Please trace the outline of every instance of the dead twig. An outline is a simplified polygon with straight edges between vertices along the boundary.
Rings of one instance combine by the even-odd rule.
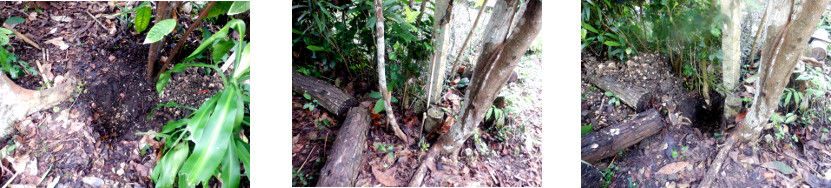
[[[316,144],[315,146],[314,145],[311,151],[310,149],[310,151],[306,158],[299,168],[297,169],[296,173],[299,173],[300,171],[306,163],[309,158],[314,151],[315,147],[316,148]]]
[[[94,21],[106,31],[107,29],[100,21],[87,10],[85,10],[86,13],[92,18],[93,18]]]
[[[4,27],[7,29],[11,30],[18,38],[31,45],[40,50],[41,50],[40,46],[18,31],[9,25],[4,23],[3,26]]]
[[[45,86],[47,87],[45,88],[51,88],[51,87],[46,76],[45,75],[41,64],[38,59],[37,61],[36,59],[36,63],[38,70],[38,71],[42,78]]]
[[[16,172],[2,187],[2,188],[6,188],[9,184],[11,182],[20,174],[20,171]],[[1,164],[0,166],[2,166]]]

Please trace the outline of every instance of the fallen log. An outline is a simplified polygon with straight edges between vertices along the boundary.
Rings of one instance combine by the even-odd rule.
[[[320,105],[325,109],[333,113],[337,116],[341,116],[345,114],[348,109],[357,105],[357,100],[336,87],[321,80],[312,77],[299,74],[294,71],[292,73],[292,87],[294,92],[301,93],[306,93],[311,95],[312,99],[317,100]]]
[[[638,86],[632,85],[624,85],[624,83],[617,82],[615,78],[608,76],[597,77],[596,75],[591,74],[587,74],[590,83],[606,91],[614,93],[624,103],[637,110],[637,112],[641,112],[647,108],[646,105],[651,98],[652,92],[644,88]]]
[[[327,162],[320,172],[320,177],[317,186],[326,187],[353,187],[361,166],[363,153],[366,148],[366,141],[368,129],[370,122],[370,116],[367,110],[369,107],[352,107],[349,111],[342,127],[327,157]]]
[[[640,113],[636,116],[614,125],[598,131],[591,132],[582,137],[581,150],[581,156],[582,160],[591,163],[613,156],[619,151],[633,145],[650,136],[659,132],[665,125],[657,110],[653,109],[648,110]]]

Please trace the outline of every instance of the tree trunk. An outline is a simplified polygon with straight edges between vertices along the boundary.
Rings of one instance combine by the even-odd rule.
[[[756,83],[757,92],[754,97],[753,103],[749,111],[738,130],[741,142],[756,142],[764,126],[777,107],[785,86],[788,83],[796,62],[801,55],[806,43],[818,23],[819,19],[826,7],[828,0],[807,0],[803,5],[795,20],[793,20],[782,29],[776,30],[777,35],[770,35],[774,33],[769,31],[759,70],[759,79]]]
[[[449,0],[437,0],[434,15],[434,25],[433,40],[435,44],[435,49],[432,56],[428,72],[429,73],[428,82],[428,97],[427,97],[429,104],[435,104],[439,102],[444,81],[446,69],[446,56],[445,52],[450,38],[450,23],[452,12],[452,5],[453,1]]]
[[[320,179],[317,186],[324,187],[353,187],[363,160],[363,153],[366,148],[366,141],[370,120],[370,116],[367,110],[368,106],[359,106],[350,109],[347,116],[327,157],[327,162],[320,172]]]
[[[67,82],[58,86],[49,89],[36,91],[23,88],[16,84],[2,73],[0,73],[0,137],[4,137],[10,134],[13,128],[13,124],[23,119],[28,115],[41,110],[54,106],[70,97],[75,87],[76,80],[70,76]]]
[[[356,99],[350,95],[345,93],[336,87],[316,78],[299,74],[292,70],[292,87],[295,92],[300,93],[307,93],[325,109],[337,116],[343,116],[350,107],[354,107],[357,103]]]
[[[381,0],[375,0],[376,31],[377,67],[379,82],[379,91],[382,95],[387,116],[388,122],[395,135],[401,139],[405,143],[409,143],[409,140],[399,127],[394,115],[394,111],[390,104],[391,92],[387,90],[387,87],[385,73],[385,57],[384,28],[383,5]]]
[[[166,41],[165,38],[167,37],[163,37],[160,41],[151,44],[149,49],[148,56],[148,62],[146,68],[146,79],[151,81],[154,77],[155,69],[155,64],[156,60],[159,56],[159,54],[163,47]],[[158,23],[160,21],[171,18],[171,13],[175,10],[177,2],[159,1],[156,8],[156,15],[154,23]],[[168,62],[172,59],[167,59]]]
[[[741,109],[741,100],[739,96],[734,93],[739,83],[741,50],[740,46],[741,30],[741,13],[743,6],[742,0],[720,0],[721,13],[727,15],[728,19],[724,23],[724,28],[722,34],[722,50],[724,54],[722,61],[722,74],[724,88],[728,91],[725,94],[724,113],[724,117],[732,117],[737,115]],[[703,71],[705,74],[707,67],[700,67]],[[705,90],[704,96],[708,95]],[[709,98],[708,101],[709,106]]]
[[[436,144],[432,146],[428,155],[416,171],[411,180],[409,186],[420,186],[426,169],[426,164],[432,162],[437,153],[448,154],[457,154],[462,145],[471,135],[476,125],[481,122],[499,91],[505,84],[518,62],[527,50],[533,40],[538,34],[541,27],[541,0],[532,0],[527,5],[527,10],[522,14],[514,33],[506,39],[504,38],[508,28],[504,26],[511,22],[518,1],[513,0],[497,1],[496,5],[493,10],[493,15],[484,35],[483,44],[484,49],[477,62],[470,85],[464,99],[465,102],[457,119],[448,132],[440,136]]]
[[[658,111],[654,109],[637,114],[637,116],[623,121],[617,124],[598,131],[591,132],[582,137],[581,150],[581,159],[587,162],[592,163],[615,155],[619,151],[629,147],[652,135],[658,133],[666,124]]]

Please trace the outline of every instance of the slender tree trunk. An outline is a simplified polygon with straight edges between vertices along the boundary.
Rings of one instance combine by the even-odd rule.
[[[724,117],[732,117],[738,115],[741,108],[741,99],[734,92],[738,86],[740,65],[741,49],[740,51],[741,25],[741,11],[743,7],[743,0],[721,0],[721,13],[727,15],[728,19],[724,23],[724,28],[722,34],[722,50],[724,54],[722,61],[722,72],[724,89],[727,89],[724,107]],[[701,67],[702,72],[706,72],[707,67]],[[704,96],[709,96],[705,92]],[[709,106],[709,98],[707,102]]]
[[[151,44],[148,54],[148,60],[146,68],[146,79],[151,81],[154,77],[155,69],[155,63],[159,56],[159,54],[163,47],[166,41],[164,36],[160,41]],[[156,8],[156,17],[154,23],[170,18],[172,13],[177,6],[177,2],[159,1]],[[166,60],[170,61],[171,59]]]
[[[477,61],[468,91],[465,96],[465,102],[457,119],[448,132],[440,136],[436,144],[432,146],[427,156],[416,171],[411,180],[409,186],[420,186],[426,169],[426,164],[433,162],[438,153],[447,154],[457,154],[462,145],[470,136],[475,127],[481,122],[493,101],[512,73],[515,67],[541,29],[542,22],[541,17],[541,0],[530,1],[526,10],[519,19],[515,32],[506,39],[504,38],[508,28],[504,26],[511,22],[518,1],[514,0],[505,1],[497,1],[492,16],[485,33],[483,41],[485,49]]]
[[[766,49],[762,56],[762,60],[759,70],[759,79],[756,83],[757,92],[755,95],[753,103],[746,117],[739,128],[740,141],[746,142],[751,141],[756,142],[763,128],[776,108],[785,86],[789,82],[794,66],[818,22],[820,17],[828,4],[828,0],[808,0],[801,6],[801,10],[795,19],[785,24],[784,30],[777,31],[779,34],[766,41]]]
[[[395,135],[401,139],[405,143],[409,143],[407,136],[401,131],[398,125],[394,115],[394,111],[390,104],[391,92],[387,91],[387,87],[385,73],[385,65],[384,61],[385,59],[384,26],[383,7],[382,0],[375,0],[376,33],[377,63],[377,68],[379,80],[379,92],[382,94],[386,111],[388,122]]]
[[[435,43],[435,48],[429,68],[430,75],[428,87],[429,92],[427,100],[430,104],[435,104],[439,102],[444,81],[446,66],[446,55],[445,53],[450,36],[450,23],[452,12],[452,5],[453,1],[449,0],[437,0],[434,15],[434,36],[433,40]]]

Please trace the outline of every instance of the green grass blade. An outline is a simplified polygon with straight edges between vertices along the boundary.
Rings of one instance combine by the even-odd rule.
[[[221,95],[222,91],[213,96],[208,100],[201,105],[199,109],[195,112],[193,117],[188,121],[187,126],[188,129],[191,133],[191,139],[189,140],[196,141],[201,135],[202,129],[207,122],[211,112],[213,111],[216,106],[217,101]]]
[[[159,41],[165,36],[172,32],[176,25],[176,20],[172,19],[167,19],[161,21],[157,23],[151,28],[146,37],[144,42],[142,43],[145,44],[154,43]]]
[[[245,73],[249,72],[250,68],[250,43],[247,43],[244,48],[242,52],[241,59],[240,58],[237,64],[237,68],[234,71],[232,78],[238,81],[239,82],[244,81],[240,79],[244,73]]]
[[[249,176],[249,181],[250,179],[250,170],[251,172],[250,163],[250,147],[248,143],[246,143],[240,139],[239,138],[235,138],[235,145],[236,143],[235,151],[237,156],[239,157],[240,161],[242,161],[245,168],[245,173],[248,178]]]
[[[213,111],[199,138],[196,139],[196,145],[192,155],[184,164],[182,171],[188,174],[187,177],[188,185],[195,185],[199,182],[205,181],[212,176],[226,153],[236,114],[234,111],[238,107],[235,98],[236,92],[234,87],[227,87],[222,93],[222,95],[217,102],[216,108]]]

